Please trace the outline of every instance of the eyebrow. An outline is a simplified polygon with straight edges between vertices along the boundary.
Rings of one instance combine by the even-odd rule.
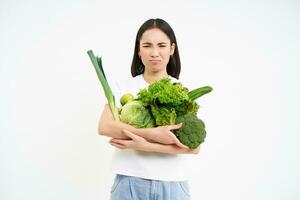
[[[145,42],[141,44],[146,45],[144,44],[149,45],[153,44],[149,42]],[[165,44],[166,45],[168,43],[164,42],[161,42],[157,44],[160,44],[158,45]]]

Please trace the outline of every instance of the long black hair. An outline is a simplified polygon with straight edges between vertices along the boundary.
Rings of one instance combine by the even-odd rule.
[[[167,35],[170,40],[171,44],[175,43],[175,50],[173,55],[171,55],[169,61],[167,65],[167,74],[177,79],[179,79],[179,78],[181,67],[180,59],[179,54],[178,47],[175,35],[173,30],[169,24],[165,21],[161,19],[157,18],[155,19],[150,19],[143,23],[141,27],[139,29],[136,36],[134,52],[133,58],[131,66],[131,73],[133,77],[134,77],[143,73],[145,69],[145,67],[142,62],[138,55],[140,42],[142,35],[145,31],[153,28],[157,28],[159,29]]]

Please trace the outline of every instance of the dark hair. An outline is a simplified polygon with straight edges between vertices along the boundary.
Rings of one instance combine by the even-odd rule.
[[[136,36],[134,52],[133,58],[131,66],[131,73],[133,77],[134,77],[143,73],[145,68],[141,60],[138,55],[139,49],[140,40],[142,36],[142,35],[145,31],[153,28],[157,28],[159,29],[167,35],[170,40],[171,44],[175,43],[175,50],[173,55],[171,55],[169,61],[167,65],[167,74],[177,79],[179,79],[179,78],[181,67],[180,59],[179,54],[178,47],[175,35],[173,30],[169,24],[165,21],[161,19],[157,18],[155,19],[150,19],[145,22],[142,25],[139,29]]]

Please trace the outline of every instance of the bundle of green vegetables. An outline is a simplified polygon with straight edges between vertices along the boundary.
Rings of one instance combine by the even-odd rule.
[[[88,53],[97,73],[103,88],[110,107],[115,118],[115,119],[131,125],[137,128],[149,128],[166,125],[182,123],[181,128],[174,131],[174,133],[181,142],[192,149],[197,148],[204,140],[206,136],[205,125],[203,121],[196,116],[200,107],[195,100],[200,97],[212,91],[210,86],[201,87],[190,91],[180,83],[172,83],[169,78],[165,78],[148,85],[148,87],[140,90],[136,96],[136,97],[132,94],[128,93],[123,95],[120,100],[122,107],[118,109],[116,106],[114,96],[111,91],[105,77],[101,61],[101,58],[95,57],[91,49]]]

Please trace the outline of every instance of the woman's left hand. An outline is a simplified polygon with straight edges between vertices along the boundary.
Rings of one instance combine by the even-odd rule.
[[[151,143],[142,137],[139,136],[127,130],[123,130],[123,133],[131,139],[116,139],[114,138],[109,141],[109,142],[111,145],[121,149],[132,149],[144,151],[151,151]]]

